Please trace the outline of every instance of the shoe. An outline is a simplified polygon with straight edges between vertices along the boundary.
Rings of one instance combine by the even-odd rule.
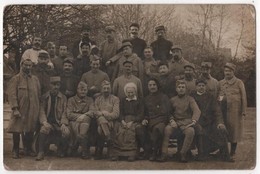
[[[180,162],[185,163],[189,162],[188,161],[186,155],[187,154],[180,153]]]
[[[153,154],[149,159],[149,161],[156,161],[156,155]]]
[[[20,157],[19,156],[19,152],[17,151],[13,151],[12,154],[12,158],[15,159],[19,159]]]
[[[111,156],[111,161],[118,161],[119,157],[117,156],[113,156],[112,158]]]
[[[167,160],[167,154],[163,153],[162,154],[159,158],[157,158],[158,163],[159,162],[166,162]]]
[[[44,153],[43,152],[39,152],[36,158],[36,161],[39,161],[44,160]]]
[[[135,156],[129,156],[128,159],[129,162],[131,162],[135,161]]]
[[[27,156],[36,157],[36,153],[31,150],[26,150],[25,152],[25,156]]]
[[[90,159],[90,156],[88,152],[86,151],[82,151],[81,158],[84,159]]]

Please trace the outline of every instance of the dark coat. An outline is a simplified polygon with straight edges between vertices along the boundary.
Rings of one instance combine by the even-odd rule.
[[[172,42],[163,38],[164,39],[156,40],[150,44],[153,49],[154,54],[153,55],[156,61],[157,60],[165,61],[170,58],[170,50],[173,44]]]
[[[133,47],[133,53],[136,53],[138,56],[139,57],[142,59],[144,59],[144,56],[143,52],[147,45],[145,41],[146,40],[141,39],[137,37],[138,38],[131,39],[130,41]]]

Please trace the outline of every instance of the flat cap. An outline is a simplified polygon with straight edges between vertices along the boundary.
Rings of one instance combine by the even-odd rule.
[[[188,63],[184,65],[184,68],[189,67],[193,68],[194,70],[195,68],[195,67],[193,63]]]
[[[160,30],[165,30],[165,28],[162,24],[161,26],[157,26],[155,29],[155,33],[156,32]]]
[[[39,54],[38,57],[42,57],[49,58],[49,53],[47,51],[43,50],[41,50],[40,52],[39,50]]]
[[[124,65],[128,63],[133,65],[133,62],[127,60],[123,62],[123,66]]]
[[[224,67],[232,69],[234,72],[236,68],[236,67],[237,66],[232,63],[229,63],[229,62],[225,64]]]
[[[138,23],[133,23],[128,27],[132,27],[133,26],[138,28],[139,30],[139,26],[140,27]]]
[[[74,64],[74,62],[73,58],[67,57],[69,58],[65,58],[63,62],[64,63],[69,63]]]
[[[92,61],[101,60],[101,58],[99,56],[95,55],[90,55],[89,60],[90,58],[91,63]]]
[[[205,79],[204,78],[200,78],[196,80],[195,84],[198,85],[200,83],[204,83],[206,86],[207,83]]]
[[[212,63],[210,62],[202,62],[201,65],[201,67],[210,68],[212,67]]]
[[[171,50],[177,49],[182,50],[182,47],[179,45],[173,45],[171,48]]]
[[[102,80],[101,86],[110,85],[111,83],[109,81],[105,80],[103,82]]]
[[[106,26],[105,28],[105,32],[116,31],[114,26]]]
[[[132,46],[131,42],[127,41],[125,42],[123,42],[121,47],[120,50],[121,50],[125,47],[130,46],[132,49]]]
[[[60,82],[61,80],[60,76],[54,76],[50,77],[50,82],[52,83],[56,82]]]

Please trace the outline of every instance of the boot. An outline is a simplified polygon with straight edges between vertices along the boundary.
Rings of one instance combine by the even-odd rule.
[[[20,134],[18,133],[13,133],[13,145],[12,158],[15,159],[19,159],[20,158],[19,155],[19,148],[20,138]]]
[[[36,158],[36,161],[39,161],[44,160],[44,152],[39,152]]]
[[[204,151],[205,149],[204,143],[204,139],[202,135],[199,135],[197,138],[198,143],[197,141],[198,153],[198,155],[197,160],[200,161],[205,161],[206,160],[206,156]]]
[[[15,159],[19,159],[20,158],[19,155],[19,149],[17,150],[18,149],[12,151],[12,158]]]
[[[149,161],[156,161],[157,152],[154,148],[152,155],[149,159]]]
[[[99,146],[96,151],[96,154],[94,158],[96,160],[101,160],[103,157],[102,152],[103,154],[103,148],[99,148]]]
[[[166,162],[167,160],[167,154],[163,153],[162,152],[162,156],[161,154],[159,158],[157,158],[158,163],[159,162]]]
[[[88,139],[84,138],[82,140],[81,138],[81,143],[82,151],[81,158],[84,159],[89,159],[90,157],[90,149],[86,146],[88,146],[87,140]]]
[[[180,153],[180,162],[185,163],[189,162],[188,161],[186,155],[187,157],[186,153]]]

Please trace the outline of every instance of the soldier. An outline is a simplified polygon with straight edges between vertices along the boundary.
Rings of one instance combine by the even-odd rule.
[[[235,155],[237,146],[237,142],[241,141],[242,137],[243,127],[243,119],[246,115],[247,100],[246,93],[244,85],[244,83],[233,74],[235,74],[236,66],[232,63],[226,63],[224,67],[224,79],[220,81],[220,91],[218,99],[221,103],[224,120],[225,125],[226,125],[229,136],[229,141],[231,144],[231,150],[230,152],[231,158],[235,159]]]
[[[59,56],[56,58],[52,60],[54,67],[55,70],[58,75],[61,75],[63,72],[63,63],[65,59],[66,57],[67,59],[68,54],[68,50],[67,46],[63,45],[62,44],[59,48]]]
[[[32,150],[32,144],[34,132],[36,131],[36,127],[38,122],[39,112],[39,99],[41,94],[40,91],[40,85],[39,81],[37,77],[31,74],[31,70],[33,65],[32,59],[21,59],[21,68],[20,72],[11,79],[9,83],[8,92],[10,105],[12,109],[12,114],[9,122],[8,131],[13,134],[13,152],[12,157],[15,159],[19,158],[19,150],[20,134],[23,134],[23,138],[25,154],[31,156],[35,156],[35,154]]]
[[[195,125],[196,138],[196,142],[198,150],[198,161],[202,161],[206,160],[208,156],[211,151],[213,145],[216,145],[220,149],[221,157],[224,161],[234,162],[230,157],[229,153],[227,131],[223,121],[223,118],[219,104],[214,96],[206,90],[206,81],[203,79],[197,79],[196,82],[196,87],[197,91],[191,95],[195,100],[198,105],[201,112],[201,115],[198,121],[198,124]]]
[[[57,58],[56,51],[56,46],[54,42],[48,42],[47,45],[47,52],[49,53],[50,59],[51,61],[56,58]]]
[[[164,26],[159,26],[155,28],[155,31],[158,39],[151,43],[151,47],[153,48],[154,53],[154,57],[156,60],[167,61],[170,57],[170,51],[173,44],[172,42],[166,39],[165,38],[166,31]]]
[[[77,94],[69,99],[68,101],[67,110],[67,115],[70,122],[71,129],[73,134],[72,135],[71,144],[70,142],[71,153],[75,153],[77,149],[77,143],[79,143],[80,144],[82,148],[82,152],[81,157],[84,159],[88,159],[90,154],[88,147],[87,149],[88,143],[88,138],[87,136],[90,124],[93,117],[94,108],[94,104],[93,99],[87,96],[88,88],[87,84],[81,81],[78,85],[77,90]]]
[[[139,58],[144,59],[144,55],[143,52],[147,45],[145,41],[145,40],[139,38],[138,35],[139,29],[140,27],[138,23],[132,23],[129,27],[130,39],[129,39],[133,47],[133,53],[136,53]]]
[[[184,65],[184,78],[183,80],[186,84],[186,91],[189,96],[192,92],[196,91],[196,79],[194,78],[194,74],[195,66],[191,63],[186,63],[188,64]]]
[[[59,91],[61,84],[61,80],[59,76],[54,76],[50,78],[51,87],[50,91],[49,91],[42,96],[41,101],[40,114],[39,118],[41,126],[39,137],[39,152],[36,158],[37,161],[40,161],[44,159],[44,150],[49,140],[52,139],[56,141],[57,149],[57,153],[59,157],[64,157],[68,146],[68,139],[70,135],[70,131],[68,127],[68,121],[66,112],[67,102],[67,98]]]
[[[95,101],[95,107],[97,111],[94,112],[94,115],[97,121],[98,127],[98,137],[97,152],[97,156],[99,156],[99,159],[102,158],[103,149],[105,140],[107,142],[108,150],[108,157],[113,154],[109,154],[110,148],[111,150],[113,132],[114,126],[114,122],[119,116],[119,98],[111,94],[111,87],[110,82],[106,81],[102,81],[102,87],[101,91],[102,95],[98,96]]]
[[[41,94],[45,94],[50,88],[50,76],[54,76],[56,74],[54,70],[48,66],[48,61],[49,63],[50,59],[49,55],[47,51],[42,50],[42,51],[39,52],[38,60],[38,64],[34,66],[32,70],[32,75],[33,73],[38,79],[40,83],[41,87]]]
[[[205,79],[206,81],[207,91],[210,93],[217,99],[218,94],[219,92],[219,88],[220,88],[218,80],[217,80],[211,76],[210,72],[211,72],[212,63],[210,62],[202,62],[201,65],[201,78]]]
[[[168,125],[165,128],[164,132],[164,136],[162,148],[162,156],[157,160],[162,162],[167,160],[168,148],[169,139],[172,134],[176,134],[176,132],[180,132],[185,135],[184,136],[184,140],[180,151],[180,162],[187,162],[187,156],[186,158],[187,153],[191,146],[195,133],[194,126],[197,122],[199,119],[201,112],[198,107],[198,106],[193,98],[186,94],[186,85],[184,81],[180,80],[176,81],[176,86],[177,96],[174,97],[170,99],[172,110],[173,108],[173,113]]]
[[[65,58],[63,64],[63,73],[60,75],[61,79],[61,86],[60,91],[68,98],[69,98],[75,95],[77,90],[77,86],[79,82],[80,81],[78,76],[74,75],[73,70],[73,64],[74,66],[73,58]]]

